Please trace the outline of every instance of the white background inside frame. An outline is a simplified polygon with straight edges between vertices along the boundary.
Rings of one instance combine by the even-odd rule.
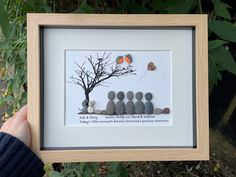
[[[106,87],[102,86],[96,87],[90,94],[90,100],[95,100],[96,102],[94,106],[96,110],[105,110],[108,100],[107,96],[108,92],[112,90],[116,93],[120,91],[124,92],[125,95],[128,91],[132,91],[134,94],[140,91],[144,94],[148,92],[152,93],[153,97],[151,101],[155,109],[156,108],[163,108],[167,107],[171,109],[171,51],[127,51],[112,50],[108,51],[105,51],[105,56],[110,53],[109,59],[113,66],[116,64],[116,56],[124,56],[130,53],[134,61],[130,64],[135,68],[135,75],[120,76],[119,78],[111,78],[105,81]],[[162,114],[154,115],[156,114],[147,115],[143,114],[137,115],[130,115],[124,114],[120,116],[115,116],[117,115],[110,116],[95,114],[78,114],[78,113],[82,107],[81,103],[85,98],[84,90],[79,86],[71,83],[71,76],[78,77],[74,71],[79,69],[75,62],[80,65],[84,64],[85,69],[92,71],[92,68],[86,57],[92,56],[94,62],[97,62],[97,53],[100,58],[104,54],[104,50],[97,51],[85,50],[87,51],[75,50],[65,50],[66,78],[65,82],[66,86],[66,91],[65,98],[66,96],[65,125],[68,126],[164,126],[171,125],[171,114]],[[147,70],[147,66],[149,62],[153,62],[157,68],[153,71]],[[124,61],[123,63],[119,64],[122,67],[127,67],[128,63]],[[123,101],[125,104],[127,101],[126,95]],[[142,102],[144,103],[147,101],[143,97]],[[106,71],[110,71],[109,66]],[[115,104],[118,99],[114,99]],[[135,103],[136,99],[131,100]]]
[[[185,146],[190,147],[195,146],[194,128],[193,95],[193,77],[192,73],[193,63],[193,32],[192,28],[139,29],[87,29],[45,28],[44,31],[44,90],[44,126],[43,130],[44,136],[44,141],[43,143],[45,148],[62,147],[125,147],[134,146],[138,147],[145,146],[181,147]],[[88,127],[79,127],[65,126],[64,118],[65,108],[65,99],[64,95],[65,91],[64,82],[65,71],[64,60],[64,52],[66,49],[95,50],[105,49],[110,50],[118,49],[119,50],[151,50],[164,51],[168,50],[172,52],[172,103],[171,108],[172,122],[172,126],[164,126],[154,127],[146,126],[132,126],[126,127],[122,126]]]

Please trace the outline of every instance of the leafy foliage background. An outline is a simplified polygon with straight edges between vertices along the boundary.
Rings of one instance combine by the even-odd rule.
[[[26,13],[31,12],[50,13],[54,12],[65,13],[122,13],[126,14],[131,13],[137,13],[178,14],[208,14],[209,24],[209,87],[210,93],[219,80],[222,80],[222,71],[230,72],[235,78],[236,72],[235,54],[236,44],[236,1],[232,0],[143,0],[62,0],[58,1],[54,0],[0,0],[0,25],[1,29],[0,36],[0,76],[6,87],[4,91],[0,96],[0,107],[7,107],[6,112],[3,117],[8,118],[14,112],[27,102],[26,65],[26,58],[27,54],[26,49],[27,45],[26,40]],[[75,163],[71,164],[53,164],[55,170],[59,167],[59,172],[53,170],[51,164],[47,164],[45,167],[47,175],[56,177],[67,176],[82,176],[86,177],[93,176],[103,176],[101,169],[104,169],[104,176],[111,177],[128,176],[128,172],[126,171],[125,164],[119,163],[106,163],[105,167],[99,163]]]

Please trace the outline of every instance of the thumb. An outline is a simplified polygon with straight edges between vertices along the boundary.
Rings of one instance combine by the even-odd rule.
[[[15,118],[17,120],[14,120],[18,123],[23,122],[26,120],[27,120],[27,105],[26,105],[23,107],[16,113]]]

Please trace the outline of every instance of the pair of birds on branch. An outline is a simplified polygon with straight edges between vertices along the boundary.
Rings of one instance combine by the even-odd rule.
[[[124,61],[128,63],[129,64],[131,64],[133,61],[132,56],[130,54],[126,54],[128,55],[122,56],[121,55],[116,58],[116,63],[118,64],[122,64]]]

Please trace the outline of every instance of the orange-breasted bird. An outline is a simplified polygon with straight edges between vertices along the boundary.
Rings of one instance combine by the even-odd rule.
[[[123,63],[124,59],[123,60],[123,56],[118,56],[116,59],[116,63],[119,64]]]
[[[129,54],[128,53],[125,57],[125,61],[129,64],[133,63],[132,62],[132,56]]]

